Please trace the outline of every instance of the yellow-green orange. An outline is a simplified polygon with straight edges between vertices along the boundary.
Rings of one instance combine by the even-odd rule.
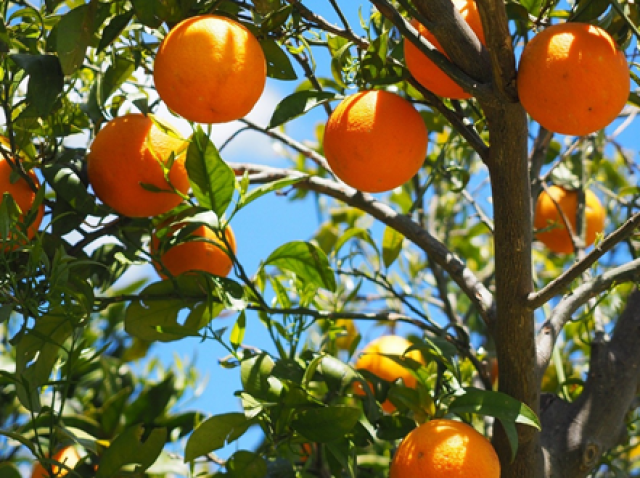
[[[399,358],[405,356],[415,361],[423,363],[423,359],[419,350],[412,350],[405,354],[412,345],[406,338],[396,335],[385,335],[374,340],[365,346],[354,367],[359,370],[366,370],[374,374],[385,381],[392,382],[401,378],[406,386],[411,388],[415,388],[417,382],[415,377],[410,370],[386,355],[398,356]],[[389,413],[393,412],[396,408],[389,400],[385,400],[382,404],[383,410]],[[359,381],[354,384],[354,391],[359,395],[366,395]]]

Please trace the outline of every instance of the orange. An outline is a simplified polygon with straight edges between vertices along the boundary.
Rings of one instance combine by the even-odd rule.
[[[189,189],[189,182],[185,164],[185,154],[188,143],[156,126],[150,118],[141,114],[128,114],[109,121],[97,134],[92,144],[87,158],[89,180],[97,197],[120,214],[131,217],[143,217],[154,216],[168,212],[182,202],[182,198],[175,190],[185,195]],[[162,163],[166,164],[173,153],[175,159],[169,173],[170,185],[165,179]],[[152,189],[145,188],[144,185],[150,185]]]
[[[457,99],[467,99],[472,96],[465,91],[410,41],[404,40],[404,54],[407,67],[414,78],[423,86],[437,95],[448,98]],[[455,6],[483,45],[486,44],[482,25],[478,9],[474,0],[453,0]],[[427,40],[446,56],[443,49],[433,34],[428,31],[424,26],[414,19],[411,23],[418,31],[420,35]]]
[[[428,132],[422,117],[409,102],[396,94],[384,91],[362,91],[346,98],[338,105],[328,120],[324,135],[324,151],[326,159],[336,176],[350,186],[365,192],[379,192],[391,190],[403,184],[414,176],[422,167],[426,153],[428,141]]]
[[[570,234],[566,227],[561,214],[556,206],[555,202],[566,217],[574,234],[576,233],[576,218],[578,203],[578,191],[565,189],[555,185],[548,188],[549,194],[544,190],[538,198],[535,211],[534,226],[535,230],[549,229],[536,234],[536,238],[544,244],[551,250],[557,253],[567,254],[574,251]],[[593,244],[598,233],[604,232],[605,211],[598,198],[593,192],[586,190],[585,195],[586,241],[585,247]]]
[[[404,355],[417,362],[424,363],[421,354],[419,350],[413,350],[405,354],[406,350],[413,345],[406,338],[396,335],[386,335],[378,338],[366,345],[356,363],[355,368],[361,370],[366,370],[374,374],[385,381],[392,382],[401,378],[406,386],[412,388],[416,387],[417,380],[410,370],[385,355],[393,355],[401,357]],[[383,410],[389,413],[393,412],[397,408],[388,400],[382,403]],[[355,382],[354,389],[355,393],[359,395],[366,395],[359,382]]]
[[[70,445],[61,449],[53,455],[52,459],[64,464],[72,470],[80,460],[80,456],[76,449]],[[40,463],[40,462],[36,462],[33,467],[31,478],[49,478],[53,476],[58,477],[68,476],[69,472],[67,469],[53,464],[51,466],[54,475],[49,474],[46,468]]]
[[[36,197],[36,193],[31,188],[25,178],[19,177],[15,182],[11,182],[12,171],[13,171],[11,164],[7,161],[3,154],[0,154],[0,204],[2,204],[4,194],[9,193],[22,212],[20,219],[22,221],[32,207]],[[44,206],[41,204],[38,208],[36,215],[33,221],[27,228],[27,236],[29,239],[33,238],[39,227],[43,218],[44,212]],[[9,143],[6,138],[0,136],[0,145],[7,153]],[[37,188],[39,186],[39,182],[33,170],[28,173]],[[14,249],[19,245],[14,243],[14,245],[2,247],[2,250],[6,251],[10,249]],[[0,238],[0,241],[5,242],[8,238]]]
[[[489,440],[468,424],[448,419],[435,419],[422,424],[413,430],[403,439],[394,456],[390,469],[390,478],[412,478],[435,477],[458,478],[500,478],[500,463],[497,455]]]
[[[159,238],[153,233],[151,240],[151,253],[155,256],[159,255],[159,259],[164,269],[174,276],[191,271],[201,271],[208,272],[214,275],[226,277],[230,272],[233,266],[232,260],[225,251],[225,246],[213,230],[203,225],[198,227],[190,234],[190,238],[204,238],[200,240],[187,240],[162,251]],[[225,238],[234,254],[236,253],[236,242],[234,234],[230,226],[224,229]],[[177,223],[169,227],[171,236],[187,224],[183,223]],[[167,278],[160,264],[155,262],[156,269],[162,278]],[[161,224],[160,228],[165,227]]]
[[[520,61],[517,82],[520,101],[529,115],[543,127],[553,132],[570,135],[586,135],[603,128],[615,119],[626,104],[630,91],[630,72],[625,56],[607,32],[597,26],[580,23],[564,23],[551,26],[535,36],[524,48]]]
[[[153,74],[157,93],[170,109],[188,120],[203,123],[221,123],[236,120],[249,113],[262,94],[266,81],[266,61],[260,43],[246,27],[229,18],[211,15],[203,15],[186,19],[174,27],[163,40],[156,55]]]
[[[349,350],[352,344],[358,335],[358,331],[355,324],[353,320],[347,319],[339,319],[335,322],[335,326],[342,328],[344,332],[339,335],[335,340],[335,344],[339,350]]]

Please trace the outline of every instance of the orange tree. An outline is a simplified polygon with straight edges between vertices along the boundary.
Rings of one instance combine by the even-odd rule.
[[[11,167],[4,176],[0,218],[0,473],[14,477],[38,460],[46,471],[65,470],[68,476],[228,476],[235,477],[386,476],[403,437],[430,419],[465,421],[492,441],[503,477],[629,476],[637,471],[640,300],[633,287],[640,274],[636,228],[640,222],[636,141],[628,132],[636,128],[638,8],[634,2],[581,0],[570,5],[560,2],[481,0],[475,2],[484,37],[481,42],[450,0],[394,0],[303,2],[296,0],[46,0],[36,3],[8,0],[0,5],[0,96],[3,160]],[[256,271],[245,268],[242,249],[259,240],[259,227],[237,248],[227,232],[245,206],[276,192],[292,201],[315,200],[321,223],[312,238],[284,243],[265,256]],[[277,144],[288,168],[226,162],[224,147],[209,138],[220,125],[190,123],[191,133],[182,138],[156,117],[164,101],[190,121],[239,118],[260,95],[266,76],[289,91],[263,125],[241,117],[241,130],[228,141],[242,141],[242,130],[260,132]],[[222,345],[229,353],[220,363],[241,377],[239,410],[187,410],[178,403],[200,383],[193,365],[159,366],[153,343],[180,341],[188,336]],[[401,373],[387,380],[354,365],[364,343],[344,321],[382,333],[409,335],[414,352],[386,357],[414,378],[406,387]],[[87,169],[94,137],[132,112],[148,116],[159,134],[128,142],[129,128],[95,148],[104,170],[92,178]],[[407,43],[415,46],[412,63],[432,62],[462,89],[464,100],[440,97],[411,74],[403,57]],[[157,264],[173,248],[203,257],[189,257],[190,271],[175,277],[165,265],[162,275],[122,284],[122,274],[138,264]],[[556,212],[535,231],[533,218],[538,197],[556,184],[577,197],[570,212],[555,200]],[[366,90],[387,90],[402,107],[378,112],[373,101],[349,116],[353,101],[338,101]],[[340,180],[324,158],[323,126],[340,103],[330,154],[349,174]],[[216,457],[216,451],[237,440],[251,427],[260,429],[265,439],[255,450],[235,449],[227,459]],[[535,234],[564,230],[573,246],[558,253],[535,240]],[[156,217],[118,212],[110,202],[125,199],[125,210],[144,211],[162,198],[176,201]],[[590,233],[588,190],[599,198],[605,228]],[[529,55],[525,78],[518,82],[518,62],[523,49],[541,32],[549,31]],[[482,452],[475,440],[456,444],[457,464]],[[265,328],[265,343],[250,347],[242,343],[247,329]],[[208,273],[205,263],[226,260],[233,268],[226,278]],[[154,86],[154,62],[160,48],[166,52],[157,93]],[[401,452],[406,470],[421,470],[420,455]],[[80,453],[78,464],[55,459],[71,445]],[[28,204],[10,194],[25,183],[33,193]],[[189,185],[172,183],[175,168],[187,170]],[[295,122],[308,125],[308,135],[291,136]],[[432,34],[438,45],[418,34],[417,25]],[[222,314],[235,320],[228,329],[216,318]],[[202,15],[214,15],[215,20],[180,22]],[[374,184],[372,194],[349,187]],[[111,189],[96,196],[92,182]],[[534,109],[530,120],[518,94]],[[592,24],[558,30],[553,24]],[[303,120],[324,115],[316,128]],[[416,433],[417,449],[431,446]],[[208,247],[179,248],[188,241]]]

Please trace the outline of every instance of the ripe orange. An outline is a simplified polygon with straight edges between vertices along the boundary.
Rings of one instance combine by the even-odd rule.
[[[156,55],[153,75],[158,94],[168,107],[188,120],[203,123],[222,123],[238,119],[249,113],[262,94],[266,81],[266,61],[260,43],[246,27],[229,18],[211,15],[203,15],[186,19],[174,27],[163,40]]]
[[[580,23],[564,23],[550,26],[537,35],[525,46],[520,61],[517,82],[520,101],[530,116],[542,126],[553,132],[570,135],[586,135],[601,129],[614,120],[624,107],[630,92],[630,72],[625,56],[607,32],[597,26]]]
[[[543,191],[537,199],[534,222],[534,228],[538,230],[548,228],[548,230],[536,234],[536,238],[544,244],[551,250],[557,253],[567,254],[574,251],[570,233],[566,228],[561,214],[556,206],[555,201],[567,219],[574,233],[576,232],[576,218],[578,203],[578,191],[565,189],[559,186],[555,185],[548,188],[549,192]],[[605,211],[598,198],[593,192],[585,190],[586,246],[591,246],[594,242],[597,234],[604,232]]]
[[[423,86],[439,96],[455,99],[467,99],[472,96],[465,91],[412,43],[405,39],[404,44],[404,54],[407,67],[414,78]],[[454,4],[463,18],[469,25],[484,46],[485,40],[482,24],[475,0],[454,0]],[[424,26],[414,19],[411,23],[423,37],[436,47],[441,53],[445,54],[443,49],[433,34],[428,31]]]
[[[24,178],[20,177],[15,182],[11,183],[11,175],[13,170],[10,164],[2,154],[0,154],[0,204],[2,204],[4,194],[9,193],[22,212],[20,220],[22,220],[32,207],[36,197],[36,193],[31,188],[28,183]],[[27,227],[27,235],[29,239],[33,238],[39,227],[43,218],[44,212],[44,206],[41,204],[32,223]],[[5,137],[0,137],[0,146],[8,152],[8,141]],[[39,186],[39,182],[32,169],[28,174],[36,186]],[[5,246],[0,249],[5,251],[16,248],[18,244],[11,246]],[[0,241],[4,244],[8,238],[0,237]]]
[[[406,387],[415,388],[417,381],[411,371],[385,355],[406,356],[418,362],[423,363],[423,359],[419,350],[413,350],[405,354],[406,350],[412,345],[406,338],[396,335],[386,335],[378,338],[366,345],[357,361],[355,365],[356,369],[366,370],[374,374],[383,380],[392,382],[401,377]],[[389,413],[393,412],[397,408],[388,400],[382,403],[383,410]],[[354,384],[354,392],[359,395],[366,395],[359,381]]]
[[[75,448],[71,446],[68,446],[61,449],[53,455],[52,459],[64,464],[72,470],[80,460],[81,457]],[[53,476],[58,477],[62,477],[68,475],[69,471],[62,467],[56,465],[52,465],[52,469],[54,475],[49,474],[46,468],[39,462],[36,462],[33,467],[31,478],[49,478]]]
[[[191,233],[190,237],[200,237],[205,240],[191,240],[177,244],[163,251],[159,238],[153,233],[151,240],[151,254],[158,257],[165,270],[175,276],[191,271],[205,271],[214,275],[226,277],[230,272],[233,266],[232,261],[224,250],[225,245],[210,228],[201,225]],[[230,226],[226,226],[224,233],[226,240],[229,244],[233,253],[236,254],[236,242],[234,234]],[[187,224],[178,223],[170,227],[170,236]],[[153,263],[161,277],[166,279],[167,277],[159,263]],[[165,227],[161,224],[160,228]]]
[[[141,114],[128,114],[109,121],[96,135],[87,158],[89,180],[97,197],[120,214],[131,217],[142,217],[155,216],[167,212],[182,202],[182,197],[174,191],[172,187],[184,194],[189,190],[189,182],[185,164],[185,154],[188,143],[176,136],[168,134],[160,128],[148,117]],[[169,174],[170,184],[166,181],[161,163],[166,164],[173,153],[175,158]],[[144,184],[150,185],[157,190],[145,189]]]
[[[486,438],[472,427],[464,423],[448,419],[436,419],[424,423],[413,430],[403,439],[394,456],[390,469],[390,478],[412,478],[435,477],[460,478],[500,478],[500,463],[494,448]]]
[[[413,177],[422,167],[426,153],[428,141],[428,134],[424,121],[416,109],[406,100],[396,94],[384,91],[363,91],[345,98],[337,107],[328,120],[324,135],[324,148],[325,156],[333,172],[346,184],[362,191],[371,192],[387,191],[400,186]]]

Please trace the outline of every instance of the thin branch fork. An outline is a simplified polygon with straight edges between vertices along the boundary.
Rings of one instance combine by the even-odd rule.
[[[397,212],[386,204],[375,199],[372,195],[358,191],[348,186],[329,180],[314,176],[310,177],[300,172],[292,170],[273,168],[251,164],[229,163],[230,167],[239,174],[247,172],[251,175],[259,174],[262,182],[269,182],[284,178],[293,178],[298,177],[306,178],[292,187],[305,188],[341,201],[365,212],[398,231],[420,248],[445,270],[469,298],[477,309],[479,314],[488,325],[492,324],[495,311],[492,294],[478,279],[462,260],[456,256],[443,244],[410,218]]]
[[[555,343],[566,323],[571,319],[572,315],[590,299],[618,284],[638,280],[640,276],[640,259],[636,259],[628,263],[611,269],[589,281],[580,285],[558,303],[540,329],[536,337],[537,353],[536,371],[539,381],[548,366]]]
[[[538,292],[530,294],[528,298],[528,306],[533,310],[537,309],[554,297],[560,294],[576,279],[599,259],[616,245],[631,236],[640,225],[640,213],[636,213],[621,226],[609,235],[588,254],[581,261],[577,262]]]

